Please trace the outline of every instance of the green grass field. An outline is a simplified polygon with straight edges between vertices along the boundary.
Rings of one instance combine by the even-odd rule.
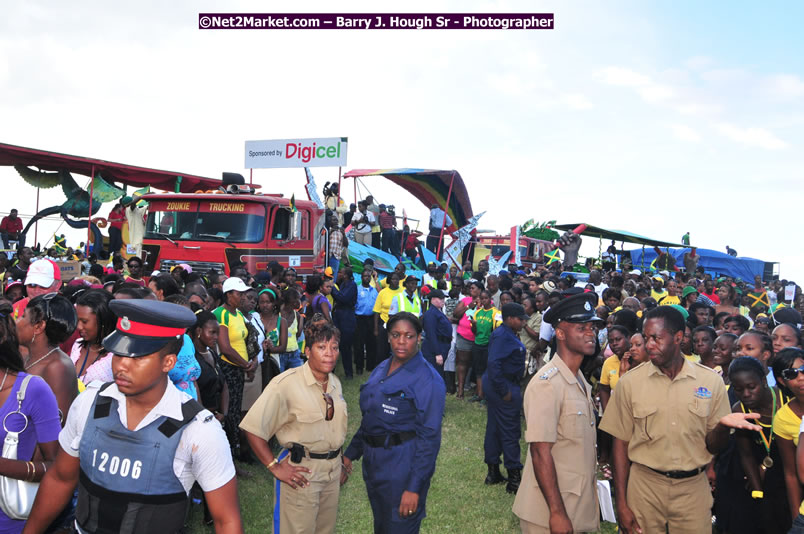
[[[483,442],[486,420],[486,409],[482,405],[457,400],[448,395],[442,429],[442,444],[427,501],[427,517],[422,524],[422,533],[471,533],[486,534],[519,532],[518,520],[511,510],[515,496],[505,493],[504,485],[484,486],[486,467],[483,461]],[[244,466],[254,474],[251,480],[240,481],[239,489],[241,509],[246,533],[271,533],[271,523],[273,500],[273,477],[265,469],[258,466]],[[347,534],[372,533],[372,516],[363,482],[360,461],[358,461],[348,482],[341,490],[336,532]],[[367,378],[365,374],[349,382],[341,379],[350,414],[346,446],[359,425],[360,417],[358,398],[360,384]],[[193,533],[212,532],[211,528],[202,526],[200,506],[193,506],[191,525]],[[615,524],[603,523],[602,533],[616,533]],[[523,465],[525,458],[525,442],[521,445]]]

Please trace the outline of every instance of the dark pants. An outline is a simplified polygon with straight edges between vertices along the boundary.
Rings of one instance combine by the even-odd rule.
[[[390,253],[394,255],[394,256],[398,256],[399,252],[394,249],[395,233],[395,228],[386,228],[381,231],[382,241],[382,250]]]
[[[426,247],[433,252],[436,253],[441,233],[441,229],[436,230],[432,228],[426,239]]]
[[[241,419],[241,410],[243,393],[245,378],[245,373],[243,369],[234,365],[221,361],[221,371],[226,381],[229,394],[229,406],[225,418],[224,428],[231,447],[233,456],[238,457],[240,448],[239,427]]]
[[[113,227],[109,227],[109,249],[110,257],[119,252],[122,247],[122,234],[120,229]]]
[[[372,234],[372,239],[371,246],[375,248],[380,249],[381,247],[381,233],[379,232],[375,232],[373,233]]]
[[[444,373],[444,369],[443,362],[440,366],[435,359],[435,355],[423,354],[423,356],[428,363],[434,368],[445,382],[446,386],[446,381]],[[446,356],[443,357],[446,358]]]
[[[365,446],[364,451],[362,472],[373,516],[374,534],[414,534],[420,531],[421,521],[426,517],[426,504],[430,483],[429,479],[422,483],[419,494],[417,511],[411,516],[403,517],[399,516],[399,506],[403,492],[407,489],[411,467],[416,459],[416,440],[410,440],[400,445],[387,448]]]
[[[369,371],[373,370],[376,366],[375,355],[377,342],[373,332],[374,324],[374,315],[356,315],[356,319],[357,323],[354,338],[354,361],[357,372],[360,373],[365,369]]]
[[[488,345],[479,345],[475,343],[472,348],[472,366],[476,375],[482,377],[486,371],[488,363]]]
[[[386,359],[390,356],[390,346],[388,341],[386,328],[384,323],[380,320],[376,345],[377,349],[376,354],[376,363],[378,364]]]
[[[18,243],[17,250],[21,250],[25,245],[25,235],[20,233],[17,237],[12,237],[6,232],[0,232],[0,237],[2,237],[4,248],[10,248],[9,240],[16,240]]]
[[[356,327],[354,307],[342,307],[339,305],[333,311],[333,322],[340,332],[339,349],[342,363],[346,377],[353,377],[352,355],[354,335]]]
[[[521,432],[520,411],[522,404],[521,391],[519,385],[511,382],[506,382],[512,397],[509,401],[504,401],[492,386],[487,373],[482,378],[484,385],[484,393],[487,403],[487,423],[484,442],[485,464],[500,464],[500,454],[504,457],[505,469],[522,469],[522,464],[520,460],[521,453],[519,443]]]

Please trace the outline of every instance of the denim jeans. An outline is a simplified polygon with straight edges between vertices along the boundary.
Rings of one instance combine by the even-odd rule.
[[[293,351],[295,352],[282,353],[279,355],[280,361],[280,372],[283,372],[288,369],[293,368],[299,367],[303,365],[300,355],[300,350]]]
[[[340,267],[340,259],[333,256],[329,256],[328,266],[332,268],[333,274],[332,272],[333,279],[337,279],[337,275]]]
[[[794,520],[791,528],[787,534],[804,534],[804,515],[799,514]]]

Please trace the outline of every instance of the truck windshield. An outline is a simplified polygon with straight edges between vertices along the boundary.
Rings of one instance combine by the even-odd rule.
[[[491,254],[496,258],[500,257],[510,250],[510,245],[493,245],[491,248]],[[527,257],[527,246],[519,246],[521,257]]]
[[[265,238],[266,210],[262,204],[240,201],[235,202],[219,201],[155,201],[150,204],[146,225],[145,239],[167,239],[177,241],[218,241],[252,243],[261,241]]]

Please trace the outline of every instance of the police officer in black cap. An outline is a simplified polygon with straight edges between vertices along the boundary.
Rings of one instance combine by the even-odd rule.
[[[488,410],[484,445],[485,461],[488,467],[488,473],[484,483],[493,484],[505,481],[499,469],[500,458],[502,454],[508,477],[507,492],[515,494],[520,484],[522,469],[519,441],[521,433],[520,411],[522,404],[520,381],[524,373],[526,350],[520,339],[518,334],[529,318],[520,304],[508,303],[501,307],[503,324],[492,332],[489,339],[489,353],[487,371],[482,377]]]
[[[599,517],[595,478],[596,456],[596,432],[590,385],[579,370],[585,358],[595,353],[598,328],[602,321],[594,314],[598,298],[594,292],[567,295],[545,314],[544,319],[554,326],[557,345],[556,356],[539,370],[527,386],[524,398],[526,425],[525,438],[529,446],[523,479],[514,503],[513,511],[520,519],[522,533],[577,532],[597,531]]]
[[[164,302],[145,300],[113,300],[109,306],[118,317],[117,329],[104,339],[103,347],[114,354],[112,365],[115,381],[109,384],[93,383],[74,401],[59,439],[61,450],[42,481],[24,533],[42,533],[64,507],[78,485],[76,524],[80,533],[174,533],[183,529],[190,489],[197,480],[203,491],[217,532],[238,533],[243,531],[239,509],[235,472],[226,437],[217,420],[194,400],[173,386],[167,375],[174,365],[186,329],[195,324],[195,315],[184,307]]]

